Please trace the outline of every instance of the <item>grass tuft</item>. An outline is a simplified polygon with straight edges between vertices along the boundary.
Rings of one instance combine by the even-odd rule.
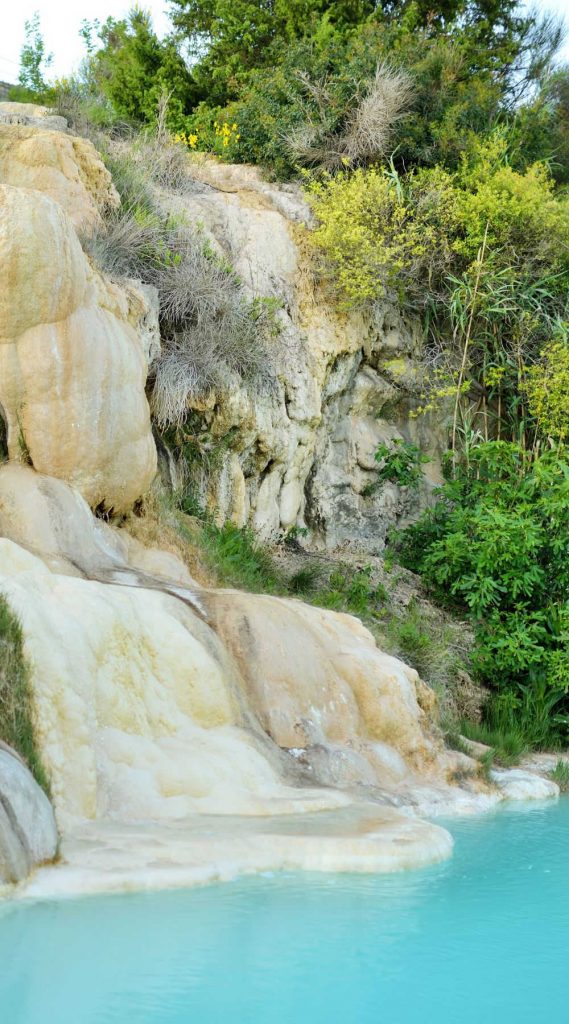
[[[49,781],[35,740],[33,720],[33,701],[29,667],[25,659],[23,637],[21,625],[4,598],[0,596],[0,738],[23,757],[40,786],[49,794]]]
[[[233,270],[207,242],[202,233],[164,214],[145,177],[137,147],[152,145],[143,141],[131,147],[112,148],[105,156],[121,197],[120,210],[108,212],[103,228],[82,240],[84,248],[104,272],[112,276],[137,279],[158,289],[162,353],[152,369],[151,409],[159,430],[182,425],[187,419],[192,400],[202,399],[214,391],[223,395],[241,383],[255,396],[275,385],[274,341],[277,331],[274,301],[251,298]],[[172,190],[173,182],[165,182]]]
[[[514,729],[501,730],[484,723],[476,723],[469,721],[462,721],[460,731],[466,738],[486,745],[491,748],[496,763],[503,767],[510,767],[518,763],[528,748],[527,740],[522,731]]]
[[[559,787],[561,792],[565,793],[569,793],[569,762],[560,759],[553,770],[548,774],[552,781],[556,782]]]

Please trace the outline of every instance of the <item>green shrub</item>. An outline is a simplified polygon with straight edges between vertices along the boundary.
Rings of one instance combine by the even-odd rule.
[[[88,53],[83,70],[83,77],[91,95],[104,97],[111,106],[116,118],[135,124],[147,123],[152,124],[156,121],[158,107],[163,96],[168,95],[167,123],[169,128],[177,130],[183,127],[185,115],[199,98],[199,93],[192,75],[178,50],[174,39],[170,36],[160,40],[152,28],[150,15],[139,7],[133,7],[125,19],[108,18],[102,23],[96,19],[93,23],[83,22],[81,31]]]
[[[420,3],[383,5],[371,14],[368,5],[348,5],[329,6],[324,14],[315,5],[299,31],[300,9],[295,7],[282,26],[273,12],[268,39],[260,52],[254,47],[256,16],[263,19],[263,11],[248,9],[249,32],[240,34],[234,49],[218,67],[214,66],[217,42],[194,68],[194,75],[209,82],[199,117],[203,124],[209,104],[217,120],[238,123],[241,137],[237,159],[263,164],[276,176],[289,177],[297,173],[299,165],[337,166],[344,156],[350,162],[354,154],[344,147],[367,96],[373,96],[376,68],[388,66],[392,73],[412,80],[413,98],[401,123],[391,120],[392,138],[377,146],[384,132],[372,132],[356,159],[364,163],[392,150],[399,169],[440,164],[455,169],[474,134],[486,135],[498,123],[515,124],[525,95],[535,104],[535,84],[544,81],[563,32],[553,19],[515,16],[510,3],[489,10],[488,5],[446,6],[444,18]],[[532,132],[516,127],[516,155],[521,170],[527,166],[524,143],[528,135],[530,161],[551,155],[551,137],[563,117],[562,106],[552,111],[551,98],[542,100],[551,113],[536,120]],[[213,23],[214,37],[236,30],[235,19]],[[202,4],[180,0],[180,6],[204,10]],[[187,15],[180,15],[180,25],[187,25]],[[246,58],[236,55],[252,47]]]
[[[521,727],[533,746],[559,742],[569,735],[569,612],[569,459],[563,449],[546,451],[534,458],[517,445],[492,441],[470,451],[469,462],[458,466],[456,478],[442,487],[437,504],[401,534],[397,542],[402,563],[420,573],[439,601],[465,611],[472,620],[477,641],[472,663],[483,680],[497,692],[486,714],[501,728]]]
[[[0,739],[17,751],[25,760],[37,781],[45,791],[49,793],[49,783],[36,742],[34,732],[34,723],[33,698],[30,680],[30,671],[25,658],[23,636],[20,624],[4,598],[0,596]]]
[[[373,168],[311,181],[306,191],[318,224],[309,236],[316,258],[342,306],[366,305],[372,309],[388,295],[412,315],[422,315],[429,347],[428,362],[437,369],[427,382],[424,402],[418,412],[433,408],[443,399],[454,398],[452,449],[475,438],[504,437],[531,446],[535,430],[534,411],[543,418],[543,428],[551,427],[551,399],[539,404],[540,370],[526,372],[537,360],[546,374],[551,344],[566,345],[569,284],[569,198],[556,192],[548,169],[538,164],[518,173],[508,163],[507,136],[498,130],[483,142],[474,141],[455,173],[437,167],[399,175],[394,168]],[[558,360],[558,399],[563,393],[564,381]],[[558,403],[557,418],[562,422],[564,405]]]
[[[569,438],[569,324],[560,322],[555,337],[542,348],[539,361],[527,370],[523,384],[523,390],[527,396],[529,409],[534,416],[539,434],[556,442],[566,442]]]
[[[403,439],[395,439],[390,446],[382,443],[376,451],[374,457],[377,462],[381,464],[378,473],[378,480],[392,482],[402,487],[417,488],[422,480],[422,466],[430,461],[429,457],[423,453],[418,446]]]

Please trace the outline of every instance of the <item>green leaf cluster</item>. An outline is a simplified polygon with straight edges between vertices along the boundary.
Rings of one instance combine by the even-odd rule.
[[[474,624],[476,639],[474,663],[481,678],[501,695],[503,724],[506,706],[513,725],[523,709],[533,723],[541,721],[542,742],[567,738],[569,726],[569,468],[569,454],[565,449],[547,450],[532,460],[526,451],[514,443],[488,442],[471,451],[468,463],[461,464],[455,478],[442,487],[437,504],[398,536],[396,541],[402,563],[421,574],[439,601],[465,611]]]

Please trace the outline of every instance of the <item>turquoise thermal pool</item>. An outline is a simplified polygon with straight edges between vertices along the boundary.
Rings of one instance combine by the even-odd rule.
[[[384,876],[324,875],[257,876],[201,889],[30,902],[7,902],[0,905],[0,1003],[2,1024],[276,1024],[382,1024],[492,1024],[524,1024],[569,1020],[569,798],[555,805],[518,807],[488,816],[450,821],[456,844],[453,859],[425,870]]]

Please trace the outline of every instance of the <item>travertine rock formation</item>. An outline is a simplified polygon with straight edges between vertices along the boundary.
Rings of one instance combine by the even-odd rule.
[[[20,882],[38,865],[53,859],[57,851],[58,838],[54,815],[49,801],[20,757],[0,740],[0,888],[3,884]]]
[[[65,132],[68,126],[66,118],[56,114],[49,108],[40,105],[10,101],[1,101],[0,106],[0,124],[15,124],[47,128]],[[0,84],[0,98],[2,93]]]
[[[111,283],[89,264],[74,228],[94,226],[102,204],[114,201],[112,188],[86,143],[47,129],[0,124],[0,181],[31,185],[0,184],[0,407],[7,464],[0,468],[0,592],[21,621],[32,689],[35,736],[49,775],[67,868],[45,869],[69,891],[133,885],[182,884],[266,868],[393,870],[448,857],[453,843],[445,829],[409,817],[413,810],[484,808],[501,798],[476,776],[467,755],[446,752],[432,720],[433,697],[414,671],[378,650],[372,637],[356,619],[287,600],[199,588],[177,556],[143,545],[93,516],[89,506],[128,511],[153,479],[157,461],[144,389],[148,365],[158,348],[155,296],[131,282]],[[412,399],[417,336],[392,310],[382,310],[371,325],[356,314],[342,319],[301,283],[303,266],[291,226],[307,214],[297,194],[262,183],[251,169],[201,167],[202,190],[183,200],[187,213],[203,221],[215,244],[227,252],[252,293],[283,298],[277,392],[252,398],[244,389],[207,403],[203,419],[212,435],[232,441],[209,496],[238,523],[250,522],[264,538],[307,521],[317,544],[380,544],[388,523],[405,512],[405,495],[392,488],[369,500],[364,492],[374,473],[373,454],[379,440],[411,431],[405,416]],[[54,856],[56,837],[49,803],[14,754],[0,749],[0,881],[18,881],[37,863]],[[506,777],[497,783],[513,794],[532,795],[532,779]],[[460,788],[448,782],[457,767],[473,774]],[[539,796],[555,796],[558,787],[540,783]]]
[[[278,378],[276,389],[267,394],[238,389],[195,406],[210,440],[225,439],[219,469],[214,469],[204,489],[211,506],[240,526],[248,522],[263,539],[276,538],[295,526],[309,526],[311,544],[332,549],[346,542],[371,551],[381,550],[388,527],[406,516],[427,498],[433,481],[440,482],[437,455],[445,447],[446,427],[427,418],[410,419],[409,412],[419,402],[422,337],[417,325],[405,321],[389,302],[370,318],[356,311],[340,314],[329,295],[311,276],[300,225],[311,216],[297,188],[265,183],[255,169],[200,160],[191,165],[196,187],[186,196],[160,195],[161,202],[202,225],[212,245],[229,260],[251,294],[280,300],[281,306],[276,315],[280,333],[272,343]],[[420,496],[387,482],[374,490],[378,470],[374,456],[379,443],[403,437],[417,441],[433,455]]]
[[[200,590],[168,556],[154,559],[161,576],[137,568],[138,552],[116,531],[97,522],[81,498],[65,484],[35,474],[31,469],[7,464],[0,471],[0,588],[22,624],[34,696],[37,741],[48,772],[68,866],[63,872],[73,891],[137,884],[186,884],[213,875],[280,866],[335,870],[396,870],[449,856],[452,841],[442,829],[394,813],[393,807],[412,807],[424,812],[483,809],[501,798],[478,781],[457,789],[445,780],[452,769],[474,766],[464,755],[445,752],[430,719],[432,697],[411,669],[379,652],[367,631],[353,618],[274,598]],[[196,825],[195,813],[225,816],[225,824]],[[253,821],[278,816],[290,819],[282,828]],[[558,788],[539,779],[539,796],[554,796]],[[527,798],[536,788],[528,775],[520,792]],[[242,817],[253,816],[251,826],[243,827]]]
[[[6,428],[8,456],[13,459],[29,459],[36,469],[74,484],[92,506],[102,505],[122,512],[147,488],[155,473],[156,457],[144,387],[147,369],[147,344],[136,327],[150,310],[145,296],[132,286],[127,291],[105,280],[88,264],[71,222],[59,203],[35,190],[0,186],[0,268],[4,286],[0,293],[0,407]]]
[[[60,204],[69,216],[75,228],[88,231],[101,223],[101,211],[118,206],[119,198],[109,173],[91,142],[85,139],[74,137],[41,125],[43,119],[47,125],[50,120],[37,113],[38,108],[34,108],[39,121],[35,125],[3,124],[0,115],[0,184],[10,185],[38,190]],[[3,104],[0,108],[14,104]]]

